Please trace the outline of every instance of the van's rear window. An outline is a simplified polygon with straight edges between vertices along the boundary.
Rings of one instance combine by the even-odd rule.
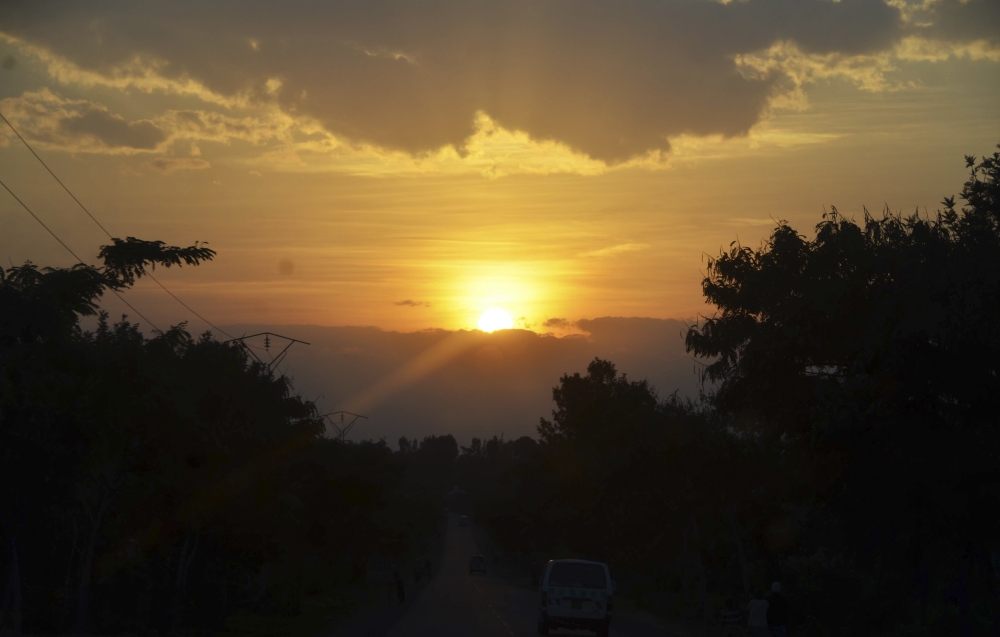
[[[600,564],[563,563],[554,563],[549,576],[549,586],[560,587],[585,588],[593,588],[602,589],[606,588],[606,578],[604,569]]]

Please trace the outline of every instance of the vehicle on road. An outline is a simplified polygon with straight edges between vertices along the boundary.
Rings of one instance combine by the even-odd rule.
[[[486,575],[487,569],[487,562],[485,556],[481,555],[473,555],[470,560],[469,567],[469,571],[470,575],[475,572],[480,572]]]
[[[608,567],[605,563],[583,560],[551,560],[547,564],[540,582],[540,604],[538,622],[538,634],[547,636],[550,630],[559,628],[592,630],[600,637],[608,637],[612,613],[614,586]]]

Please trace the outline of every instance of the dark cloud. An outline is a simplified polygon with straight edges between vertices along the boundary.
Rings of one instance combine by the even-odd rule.
[[[5,70],[13,70],[16,65],[16,59],[13,55],[8,55],[0,62],[0,66]]]
[[[167,139],[167,133],[151,122],[144,120],[129,122],[122,117],[100,109],[92,109],[80,114],[75,114],[60,120],[59,125],[62,131],[75,135],[83,135],[92,137],[108,148],[125,148],[139,150],[154,150]]]
[[[5,98],[2,105],[5,114],[27,138],[71,152],[88,152],[114,154],[129,154],[139,152],[164,152],[176,140],[227,142],[235,140],[245,141],[255,145],[285,138],[287,122],[285,116],[233,117],[217,112],[181,110],[168,110],[150,119],[128,119],[93,101],[63,97],[46,88],[34,91],[26,91],[19,97]],[[189,147],[192,155],[200,155],[200,149],[194,143]],[[197,163],[189,163],[188,167],[196,167]]]
[[[367,0],[287,3],[184,0],[156,5],[115,0],[61,4],[40,0],[22,4],[5,15],[4,32],[50,49],[86,69],[108,74],[139,59],[156,61],[158,72],[170,78],[196,80],[218,94],[276,101],[289,111],[314,117],[331,132],[355,140],[418,153],[450,144],[459,146],[472,131],[474,113],[482,110],[504,127],[526,131],[537,139],[556,139],[599,159],[614,162],[668,147],[667,137],[683,134],[741,135],[756,123],[782,81],[780,72],[740,74],[735,56],[764,50],[778,42],[791,42],[803,53],[851,55],[887,51],[908,34],[929,34],[956,39],[983,37],[997,43],[996,0],[940,0],[924,12],[938,27],[904,21],[902,12],[880,0],[751,0],[724,4],[710,0],[625,0],[621,1],[565,0],[490,2],[483,0]]]
[[[414,436],[451,432],[464,441],[472,437],[505,433],[509,436],[534,435],[539,417],[549,417],[553,407],[551,390],[565,373],[585,372],[587,364],[596,356],[609,359],[633,379],[648,378],[663,397],[676,391],[685,396],[698,395],[694,361],[685,353],[681,333],[685,324],[675,320],[607,318],[579,322],[591,335],[559,338],[523,330],[504,330],[496,332],[430,330],[412,333],[387,332],[374,327],[338,327],[241,325],[226,329],[235,333],[253,333],[270,330],[312,343],[290,349],[287,368],[296,388],[311,400],[322,395],[321,408],[359,410],[371,418],[362,425],[359,435],[394,441],[401,435]]]
[[[570,322],[564,318],[549,318],[543,323],[543,327],[556,328],[566,328],[570,326]]]
[[[198,170],[210,168],[211,164],[204,159],[191,157],[185,158],[174,158],[166,157],[164,158],[158,158],[148,162],[148,165],[156,170],[165,174],[169,174],[178,170]]]
[[[400,306],[415,307],[429,307],[431,306],[430,302],[407,299],[404,300],[395,302],[394,301],[394,305]]]
[[[914,12],[913,21],[927,25],[923,29],[931,37],[949,40],[961,40],[984,39],[995,43],[1000,37],[1000,2],[976,0],[961,2],[957,0],[947,0],[934,3],[925,3],[926,9]]]

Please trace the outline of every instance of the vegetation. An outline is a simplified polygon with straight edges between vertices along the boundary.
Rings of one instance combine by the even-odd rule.
[[[705,372],[715,389],[698,404],[658,399],[651,387],[618,374],[610,362],[596,359],[584,374],[565,375],[553,393],[557,410],[538,427],[540,440],[474,442],[459,459],[460,473],[472,493],[477,516],[506,548],[533,556],[582,555],[610,561],[631,597],[700,616],[712,613],[721,600],[782,581],[792,606],[794,623],[810,634],[996,634],[1000,629],[1000,482],[998,412],[1000,397],[1000,155],[967,160],[971,175],[960,194],[966,205],[958,210],[952,197],[934,217],[865,214],[860,224],[832,210],[809,240],[782,222],[758,250],[736,244],[711,262],[702,288],[718,313],[688,330],[687,349],[708,362]]]
[[[125,319],[112,325],[96,304],[105,292],[125,290],[152,267],[200,263],[215,254],[203,246],[180,248],[130,238],[102,248],[103,268],[81,265],[66,269],[41,269],[29,263],[0,272],[0,511],[5,543],[0,569],[6,575],[2,625],[32,632],[118,633],[177,628],[221,629],[244,613],[296,616],[304,598],[331,594],[345,585],[362,583],[373,555],[397,560],[435,533],[450,475],[441,475],[447,459],[429,473],[422,468],[446,439],[434,439],[406,454],[394,453],[384,442],[351,444],[325,437],[315,406],[295,395],[286,378],[274,376],[237,345],[217,342],[208,334],[193,339],[180,325],[149,339]],[[96,317],[96,327],[88,332],[81,327],[81,317]]]

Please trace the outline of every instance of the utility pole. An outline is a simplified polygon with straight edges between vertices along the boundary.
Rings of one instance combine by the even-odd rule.
[[[322,418],[328,424],[337,432],[337,439],[344,440],[356,422],[360,419],[369,419],[365,416],[345,411],[335,411],[323,415]],[[335,416],[340,416],[338,425]],[[345,416],[351,417],[350,421],[346,421]]]
[[[310,343],[271,332],[263,332],[255,334],[242,336],[224,343],[235,343],[260,364],[267,368],[268,372],[272,372],[283,359],[292,345],[298,343],[305,345],[310,345]],[[284,347],[275,355],[270,350],[273,338],[285,343]],[[252,345],[246,342],[249,339],[259,338],[263,336],[263,347]],[[266,356],[270,356],[270,362],[266,362],[254,350],[264,350]]]
[[[225,342],[232,343],[241,348],[253,359],[266,368],[269,373],[273,372],[286,356],[291,346],[296,343],[310,346],[310,343],[271,332],[261,332],[255,334],[242,336]],[[368,419],[366,416],[345,411],[336,411],[321,415],[320,419],[337,432],[337,439],[343,441],[359,419]],[[262,350],[271,361],[265,361],[258,352]],[[249,343],[249,339],[258,339],[259,346]],[[271,351],[272,345],[278,350],[276,354]],[[278,340],[277,346],[272,344],[272,340]]]

